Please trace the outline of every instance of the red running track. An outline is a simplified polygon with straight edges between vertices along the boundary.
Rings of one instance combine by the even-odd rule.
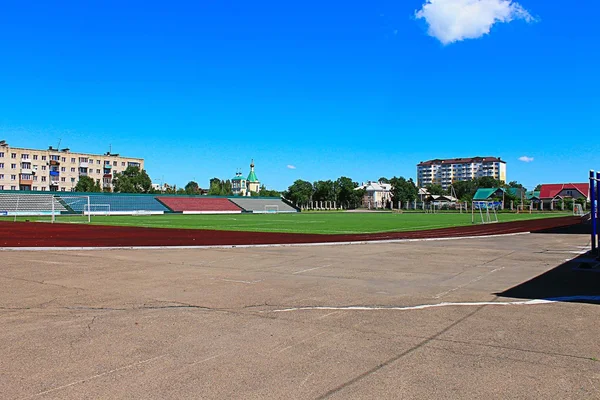
[[[392,232],[388,233],[331,235],[251,232],[131,227],[15,222],[0,222],[0,247],[117,247],[152,246],[195,246],[228,245],[284,244],[307,243],[345,242],[383,240],[479,236],[537,231],[565,227],[580,224],[582,218],[576,217],[553,218],[492,224],[406,232]]]

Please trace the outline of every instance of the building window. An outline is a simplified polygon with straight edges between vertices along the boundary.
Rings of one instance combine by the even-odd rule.
[[[101,164],[101,160],[97,160],[96,162],[98,165]]]
[[[16,159],[17,157],[16,158],[16,153],[11,153],[11,157],[12,159]]]
[[[41,168],[42,170],[46,170],[46,166],[44,164]]]
[[[11,180],[14,180],[12,181],[16,180],[16,175],[11,175]]]
[[[37,191],[38,189],[38,187],[37,186],[33,186],[32,190],[33,188],[33,191]]]
[[[75,178],[72,177],[71,180],[71,182],[75,182]]]
[[[0,179],[4,180],[2,179],[4,179],[4,174],[0,174]]]
[[[11,164],[11,169],[16,169],[16,164]]]
[[[50,158],[50,160],[55,161],[59,161],[59,156],[55,155],[51,155]]]
[[[89,163],[92,164],[94,163],[94,160],[93,159],[89,159]]]
[[[4,163],[0,163],[0,169],[4,169]]]
[[[35,174],[33,177],[33,181],[37,181],[38,179],[38,178]]]
[[[38,160],[38,155],[33,155],[33,160]]]
[[[62,157],[62,162],[66,162],[66,157]]]
[[[21,179],[24,180],[29,180],[33,179],[31,177],[31,175],[27,174],[21,174]]]
[[[96,169],[96,173],[99,174],[100,174],[100,169]]]
[[[115,167],[118,165],[117,161],[114,161],[113,163],[113,167],[114,165]]]
[[[122,162],[121,165],[124,166],[125,166],[125,162]]]
[[[65,167],[61,167],[61,172],[66,172],[66,168]]]
[[[65,177],[61,177],[61,182],[66,182],[66,178]]]
[[[41,179],[42,182],[46,182],[47,181],[47,177],[46,176],[42,176]]]
[[[43,155],[42,157],[42,161],[44,161],[48,158],[47,157]],[[46,188],[41,188],[44,189]]]
[[[23,154],[22,153],[21,158],[25,160],[28,159],[29,159],[29,154]]]
[[[65,192],[66,190],[63,186],[61,189],[62,192]]]
[[[16,186],[11,186],[11,190],[14,190],[12,191],[16,190]]]
[[[4,190],[4,185],[0,185],[0,190]]]
[[[46,187],[41,187],[41,191],[46,191]]]
[[[0,158],[4,158],[4,152],[0,152]]]
[[[75,172],[75,168],[71,168],[71,172]]]

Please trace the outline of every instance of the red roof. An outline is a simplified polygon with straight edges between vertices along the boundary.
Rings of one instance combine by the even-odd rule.
[[[468,164],[476,162],[497,162],[506,163],[498,157],[472,157],[470,158],[465,158],[443,159],[437,159],[420,162],[417,166],[427,166],[435,164]]]
[[[580,192],[585,198],[589,197],[589,183],[566,183],[562,184],[543,184],[540,191],[540,199],[552,199],[556,197],[562,190],[576,190]]]

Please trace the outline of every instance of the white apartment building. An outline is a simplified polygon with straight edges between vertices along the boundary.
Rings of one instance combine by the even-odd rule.
[[[46,150],[10,147],[6,141],[0,140],[0,190],[25,191],[73,191],[81,176],[89,176],[102,187],[112,189],[112,178],[115,173],[124,171],[128,166],[135,166],[144,169],[144,159],[123,157],[118,154],[108,153],[101,155],[86,153],[75,153],[66,148],[61,150],[50,147]]]
[[[474,157],[470,158],[436,159],[422,162],[417,165],[417,183],[419,187],[426,187],[433,184],[441,185],[445,189],[449,188],[453,182],[469,180],[482,177],[487,176],[506,182],[506,162],[497,157]]]

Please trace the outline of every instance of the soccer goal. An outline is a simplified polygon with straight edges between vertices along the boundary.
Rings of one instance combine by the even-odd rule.
[[[86,216],[84,212],[84,206],[89,204],[89,196],[71,196],[65,197],[53,194],[24,194],[2,193],[0,196],[0,216],[10,217],[14,221],[29,219],[36,221],[41,221],[56,222],[58,218],[62,222],[90,222],[89,214]]]
[[[585,215],[581,204],[574,203],[573,206],[573,215],[576,216],[581,216]]]
[[[110,214],[111,209],[110,208],[110,204],[84,204],[84,214],[86,215],[105,216],[109,216]]]
[[[279,211],[279,206],[277,205],[265,205],[264,208],[264,212],[267,213],[278,213]]]
[[[500,206],[499,202],[485,201],[474,201],[472,204],[472,223],[479,223],[483,224],[496,223],[498,222],[497,211]]]

